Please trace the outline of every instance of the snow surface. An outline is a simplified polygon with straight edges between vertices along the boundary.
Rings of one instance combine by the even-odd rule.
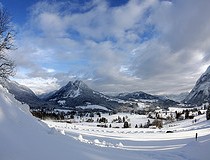
[[[150,106],[146,104],[141,102],[136,103],[138,104],[139,109],[143,109],[147,107],[148,107]]]
[[[80,94],[80,89],[79,88],[76,90],[69,90],[63,98],[69,98],[67,97],[74,98],[75,98],[79,96]]]
[[[72,112],[74,110],[68,109],[54,109],[55,112],[64,112],[65,113]]]
[[[63,105],[67,102],[64,100],[61,100],[57,101],[60,105]]]
[[[109,110],[105,107],[98,105],[88,105],[86,106],[78,106],[75,108],[88,109],[99,109],[107,111]]]
[[[29,107],[20,103],[0,85],[0,159],[3,160],[49,160],[67,159],[80,160],[157,160],[161,160],[165,159],[170,160],[209,160],[210,138],[210,121],[205,120],[204,116],[199,116],[200,120],[196,124],[192,124],[191,121],[185,121],[182,124],[172,127],[173,130],[183,128],[183,130],[173,133],[166,134],[160,130],[155,130],[152,132],[148,129],[128,129],[106,128],[99,128],[74,124],[60,123],[49,121],[46,123],[52,128],[50,128],[44,123],[38,120],[31,115],[29,111]],[[199,133],[198,141],[195,141],[195,133]]]

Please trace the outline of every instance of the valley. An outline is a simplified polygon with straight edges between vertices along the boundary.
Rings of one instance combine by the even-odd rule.
[[[84,143],[86,143],[103,147],[107,147],[118,148],[128,150],[150,151],[157,150],[171,150],[175,149],[182,148],[191,142],[196,142],[195,135],[198,132],[198,142],[202,143],[210,141],[209,137],[210,125],[206,120],[204,116],[198,116],[199,122],[193,124],[191,120],[188,120],[176,123],[173,123],[169,125],[165,125],[162,129],[136,128],[102,128],[87,124],[88,123],[75,123],[71,124],[67,123],[62,123],[50,121],[44,121],[49,127],[53,127],[64,135],[69,136]],[[173,131],[173,133],[167,133],[167,131]],[[121,146],[118,145],[121,144]]]
[[[210,73],[210,0],[71,0],[0,0],[0,160],[210,160]]]
[[[1,92],[0,97],[0,123],[1,127],[0,134],[0,141],[9,146],[13,146],[9,151],[5,148],[0,146],[0,153],[4,160],[14,159],[19,160],[23,158],[33,160],[37,159],[37,153],[39,158],[50,159],[54,159],[70,157],[74,159],[87,159],[92,160],[105,159],[114,160],[118,159],[123,160],[136,160],[140,157],[145,160],[160,160],[164,159],[173,160],[207,160],[210,141],[209,102],[205,101],[200,105],[176,102],[167,98],[148,94],[141,91],[130,93],[124,93],[114,97],[105,95],[91,89],[81,81],[68,82],[69,83],[57,91],[44,96],[41,100],[28,88],[13,82],[8,82],[0,87]],[[11,156],[7,155],[11,152]]]

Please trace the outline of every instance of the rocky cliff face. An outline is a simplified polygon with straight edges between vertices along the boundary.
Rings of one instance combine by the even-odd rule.
[[[203,73],[196,83],[196,84],[192,90],[189,94],[183,101],[185,103],[196,105],[202,105],[203,103],[210,102],[210,66],[209,66],[205,73]]]

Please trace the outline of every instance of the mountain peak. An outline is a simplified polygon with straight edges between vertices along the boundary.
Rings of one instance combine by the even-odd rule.
[[[204,74],[206,74],[210,73],[210,66],[208,66],[208,68],[206,70]]]
[[[73,83],[73,85],[77,86],[79,88],[89,88],[83,81],[79,80],[75,80]]]
[[[205,83],[203,82],[210,82],[210,66],[209,66],[206,71],[202,74],[200,78],[197,80],[196,85],[203,84]]]
[[[79,89],[88,89],[89,88],[83,81],[79,80],[74,80],[76,81],[69,81],[67,85],[64,87],[67,88],[76,90]]]
[[[196,84],[189,94],[185,99],[183,102],[186,103],[194,104],[198,105],[202,105],[203,103],[210,102],[210,65],[207,69],[201,76],[197,81]]]
[[[77,109],[78,106],[97,105],[106,107],[107,108],[111,109],[119,107],[121,104],[116,100],[99,92],[93,90],[86,85],[83,81],[79,80],[74,80],[76,81],[71,81],[65,86],[64,86],[57,91],[52,95],[47,98],[46,100],[51,102],[59,107],[62,107],[73,108]]]

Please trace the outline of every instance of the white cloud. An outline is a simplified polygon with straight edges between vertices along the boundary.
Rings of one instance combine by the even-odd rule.
[[[161,31],[161,40],[169,45],[173,51],[176,51],[188,48],[195,49],[199,48],[202,49],[209,48],[209,41],[210,37],[207,35],[209,32],[210,23],[208,20],[208,16],[210,13],[209,7],[210,1],[206,0],[196,1],[198,0],[186,0],[184,1],[180,0],[175,1],[159,3],[155,9],[153,14],[150,18],[152,24],[153,22],[160,33]]]
[[[61,36],[65,36],[65,32],[66,28],[65,24],[62,23],[65,23],[62,18],[58,15],[50,13],[44,13],[40,14],[38,18],[39,18],[38,23],[41,25],[39,26],[42,31],[48,36],[54,35],[55,33],[58,37]]]
[[[26,85],[27,86],[37,94],[41,94],[47,92],[53,91],[58,89],[59,87],[58,83],[57,85],[57,79],[53,78],[51,78],[45,79],[41,77],[37,77],[35,78],[31,78],[19,79],[15,79],[17,82],[23,85]]]
[[[35,80],[42,78],[45,81],[52,82],[52,88],[58,84],[63,85],[70,80],[78,78],[83,80],[96,90],[105,91],[128,91],[141,90],[153,93],[177,92],[188,91],[192,88],[196,80],[207,66],[210,64],[210,22],[208,18],[210,11],[207,7],[210,5],[208,0],[197,1],[183,0],[170,1],[144,0],[132,0],[123,6],[115,7],[111,7],[104,1],[95,0],[95,1],[88,2],[79,8],[77,3],[63,2],[49,2],[45,1],[39,2],[30,8],[30,17],[23,29],[22,34],[18,40],[20,47],[14,54],[18,70],[18,76],[22,77],[32,78],[35,85]],[[24,78],[23,84],[30,85]],[[55,77],[56,81],[47,81]],[[22,70],[27,70],[23,76]],[[40,87],[37,92],[42,92]]]

